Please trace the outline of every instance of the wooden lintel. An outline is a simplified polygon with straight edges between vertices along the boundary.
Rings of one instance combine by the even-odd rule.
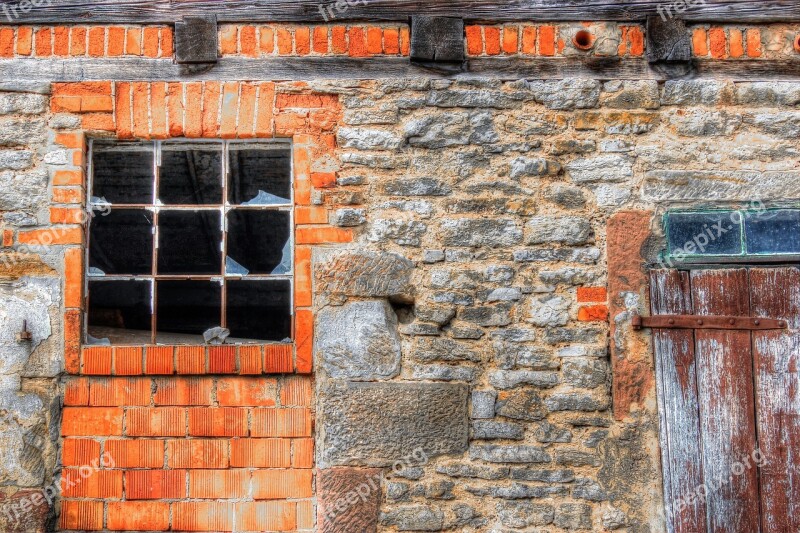
[[[225,0],[224,4],[218,0],[41,0],[44,5],[21,12],[18,0],[0,0],[0,24],[168,24],[174,23],[188,16],[215,15],[220,23],[231,22],[265,23],[270,22],[307,22],[406,21],[413,15],[423,13],[430,16],[462,17],[470,21],[578,21],[589,20],[642,21],[651,16],[678,16],[687,21],[758,23],[800,21],[800,3],[795,0],[708,0],[704,2],[672,2],[668,0],[641,0],[633,1],[609,0],[476,0]]]

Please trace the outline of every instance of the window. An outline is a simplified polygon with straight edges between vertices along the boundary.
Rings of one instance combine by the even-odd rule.
[[[89,201],[88,272],[88,344],[200,344],[217,341],[229,333],[226,343],[286,341],[291,337],[293,253],[293,232],[291,148],[288,142],[181,141],[108,143],[95,140],[90,145],[91,163]]]

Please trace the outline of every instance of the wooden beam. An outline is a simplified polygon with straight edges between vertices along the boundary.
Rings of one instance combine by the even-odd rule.
[[[417,77],[460,79],[498,79],[502,80],[584,78],[602,79],[645,79],[664,80],[674,77],[651,67],[646,59],[581,58],[483,58],[466,60],[460,72],[449,72],[414,64],[406,58],[271,58],[263,59],[224,57],[211,67],[198,72],[192,65],[176,65],[169,59],[119,58],[95,59],[91,58],[61,59],[18,59],[0,60],[0,77],[4,87],[23,86],[40,83],[101,80],[136,81],[239,81],[260,80],[271,81],[294,80],[305,81],[331,79],[375,79]],[[779,80],[800,81],[800,61],[742,60],[718,61],[691,61],[688,75],[736,81]]]
[[[0,0],[0,24],[33,24],[108,23],[131,24],[173,23],[187,16],[216,15],[219,22],[307,22],[386,21],[405,22],[413,15],[462,17],[470,21],[518,21],[522,20],[551,21],[590,20],[643,21],[650,16],[670,16],[665,8],[679,3],[671,0],[317,0],[161,0],[35,0],[42,5],[23,13],[19,8],[20,0]],[[687,21],[703,21],[719,23],[742,22],[756,23],[800,21],[800,2],[793,0],[695,0],[683,13],[672,13]]]

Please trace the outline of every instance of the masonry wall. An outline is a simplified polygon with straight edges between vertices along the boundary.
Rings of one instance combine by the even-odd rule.
[[[83,530],[266,531],[663,531],[656,391],[648,335],[630,330],[630,312],[648,310],[645,272],[662,245],[660,215],[670,207],[789,203],[800,196],[798,153],[800,83],[738,83],[704,79],[670,82],[573,79],[448,81],[417,78],[309,82],[176,82],[4,83],[0,99],[0,203],[3,237],[0,276],[0,371],[1,527],[5,531]],[[86,139],[91,138],[291,138],[295,170],[297,286],[294,344],[287,346],[200,348],[146,346],[112,349],[80,346],[83,299],[82,209],[86,180]],[[407,26],[222,26],[222,55],[407,55]],[[578,24],[468,26],[467,55],[643,55],[641,26]],[[166,27],[77,27],[0,29],[0,57],[64,57],[139,55],[159,62],[172,55],[172,32]],[[704,60],[793,57],[795,28],[779,27],[692,27],[695,54]],[[577,50],[571,36],[586,27],[598,40],[590,52]],[[34,339],[19,342],[23,317]]]

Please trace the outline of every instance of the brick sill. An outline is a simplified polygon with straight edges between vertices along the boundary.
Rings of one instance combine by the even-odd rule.
[[[307,373],[299,371],[295,362],[295,343],[279,344],[200,346],[173,345],[101,346],[85,346],[81,347],[80,375],[115,375],[119,376],[232,374],[249,375]]]

